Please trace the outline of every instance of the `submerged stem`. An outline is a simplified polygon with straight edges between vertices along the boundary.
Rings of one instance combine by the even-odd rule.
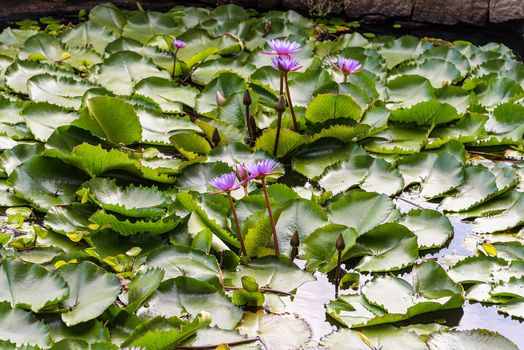
[[[176,347],[176,349],[193,350],[215,349],[219,346],[224,344],[230,346],[246,344],[252,343],[260,340],[259,336],[254,338],[251,338],[235,341],[224,343],[209,345],[187,346],[180,345]]]
[[[241,248],[243,255],[247,257],[248,256],[241,230],[236,210],[232,197],[230,192],[227,192],[227,194],[231,208],[236,226],[237,230],[238,238],[240,242]]]
[[[277,257],[280,256],[280,252],[279,247],[278,240],[275,223],[271,206],[270,201],[269,195],[267,190],[267,186],[266,182],[265,177],[262,177],[262,186],[267,206],[271,229],[272,229],[273,240],[274,242],[275,254]]]
[[[259,291],[263,293],[277,294],[283,296],[289,296],[293,297],[296,295],[295,294],[283,291],[270,288],[261,287],[260,289],[259,287]],[[235,287],[223,286],[224,290],[229,291],[241,290],[244,288],[239,287]]]
[[[286,90],[287,98],[291,114],[292,117],[294,130],[297,132],[299,131],[297,120],[292,102],[290,92],[288,78],[287,72],[286,74],[285,72],[284,77]]]

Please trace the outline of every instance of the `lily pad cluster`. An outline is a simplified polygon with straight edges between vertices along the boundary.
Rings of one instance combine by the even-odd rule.
[[[0,32],[0,206],[6,209],[0,220],[0,348],[5,349],[171,349],[175,348],[292,349],[465,349],[476,348],[518,349],[509,339],[489,330],[457,330],[437,322],[419,324],[420,315],[461,308],[466,301],[495,305],[500,312],[524,320],[523,191],[524,168],[518,160],[524,150],[524,67],[506,46],[495,44],[480,45],[410,37],[363,36],[339,21],[318,23],[292,11],[259,13],[233,5],[205,8],[176,7],[166,12],[122,10],[110,4],[101,4],[75,25],[53,18],[22,21]],[[286,305],[319,279],[335,274],[340,294],[326,303],[326,314],[338,328],[329,334],[318,334],[308,321],[286,312]],[[471,256],[438,254],[453,238],[457,220],[472,223],[464,244]],[[238,170],[250,165],[278,163],[282,169],[256,181],[244,181]],[[267,56],[268,41],[292,48],[287,58]],[[232,182],[223,195],[209,185],[225,174]]]

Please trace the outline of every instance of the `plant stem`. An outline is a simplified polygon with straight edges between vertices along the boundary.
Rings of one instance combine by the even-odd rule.
[[[280,132],[283,112],[285,111],[285,100],[282,94],[279,95],[279,100],[277,103],[277,114],[278,112],[277,119],[277,126],[275,140],[274,148],[273,153],[275,157],[279,157],[277,155],[279,142]]]
[[[337,265],[335,275],[335,298],[339,297],[338,296],[339,291],[339,287],[340,281],[339,282],[340,277],[340,273],[341,267],[340,268],[341,262],[341,258],[342,252],[340,249],[338,252],[337,263]]]
[[[285,296],[295,296],[295,294],[282,291],[274,289],[261,287],[260,289],[259,287],[259,291],[263,293],[271,293],[280,295]],[[237,290],[241,290],[244,288],[236,287],[231,287],[223,286],[224,290],[234,291]]]
[[[298,125],[294,109],[291,98],[289,86],[288,77],[287,73],[284,73],[285,84],[287,97],[290,110],[292,117],[294,129],[297,133],[299,130]]]
[[[283,95],[284,85],[284,77],[285,73],[282,71],[280,73],[280,81],[279,96],[282,95]]]
[[[249,105],[245,105],[245,112],[246,116],[245,120],[247,128],[249,140],[250,144],[254,139],[254,136],[251,123],[251,118],[249,109],[250,107]]]
[[[173,70],[172,75],[173,79],[175,78],[176,74],[176,66],[177,58],[177,54],[179,50],[178,47],[175,51],[174,55],[173,66]]]
[[[269,195],[267,190],[267,186],[265,177],[262,177],[262,186],[265,198],[269,216],[270,224],[272,231],[273,238],[275,251],[275,255],[278,257],[280,256],[280,252],[279,247],[278,240],[275,223],[271,206],[270,201]]]
[[[420,209],[427,209],[422,206],[414,202],[399,196],[396,197],[396,198],[409,204]]]
[[[248,256],[244,242],[239,222],[235,206],[230,192],[228,190],[227,194],[232,211],[237,230],[238,236],[238,238],[240,242],[241,248],[243,255],[247,257]]]
[[[343,82],[346,83],[347,83],[347,76],[345,73],[344,76]]]
[[[197,350],[214,349],[223,344],[230,346],[240,345],[245,344],[247,344],[258,341],[261,339],[258,337],[254,337],[256,338],[251,338],[235,341],[225,343],[209,345],[189,346],[177,346],[176,349],[185,350]]]

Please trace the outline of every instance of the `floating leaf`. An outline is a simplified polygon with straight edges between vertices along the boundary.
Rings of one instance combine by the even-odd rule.
[[[350,96],[342,95],[322,94],[315,97],[307,107],[305,115],[306,120],[311,123],[321,123],[331,119],[344,118],[348,118],[358,122],[360,120],[362,112],[360,107],[356,103]]]
[[[242,317],[242,310],[233,304],[229,297],[220,291],[208,284],[189,277],[178,277],[164,281],[154,295],[149,300],[147,306],[138,311],[151,315],[180,316],[186,313],[194,315],[200,312],[208,312],[211,316],[211,326],[215,325],[222,329],[234,329]]]
[[[391,126],[387,129],[375,134],[365,142],[364,147],[367,151],[378,153],[393,154],[412,154],[420,152],[420,151],[428,141],[429,130],[422,128],[418,128],[402,126]]]
[[[278,258],[273,256],[268,256],[261,258],[252,260],[249,264],[243,265],[239,265],[238,271],[232,272],[225,272],[225,277],[227,284],[231,286],[242,287],[241,280],[242,276],[250,276],[254,278],[261,287],[265,287],[285,292],[292,292],[304,283],[315,279],[312,275],[302,270],[287,258],[283,257]]]
[[[17,348],[23,349],[23,345],[37,346],[46,348],[50,347],[49,329],[35,317],[32,313],[24,311],[20,309],[12,309],[8,302],[2,302],[0,305],[0,339],[8,341],[15,344]],[[23,333],[19,331],[23,329]]]
[[[97,77],[97,81],[104,87],[110,91],[118,95],[132,95],[135,85],[143,79],[151,77],[156,77],[169,79],[168,73],[160,70],[148,60],[137,53],[130,51],[121,51],[115,53],[108,57],[100,67]]]
[[[519,348],[506,338],[497,333],[485,330],[475,329],[473,330],[455,330],[435,333],[430,335],[427,340],[428,345],[430,350],[465,350],[474,348],[483,349],[517,350]]]
[[[97,178],[89,181],[84,187],[87,188],[92,199],[104,209],[123,215],[134,217],[156,217],[161,216],[166,213],[166,206],[172,201],[167,197],[155,187],[144,187],[140,186],[136,187],[133,185],[123,188],[117,186],[115,181],[101,178]]]
[[[47,210],[56,205],[62,205],[71,203],[75,196],[75,192],[86,178],[86,176],[76,168],[69,166],[58,159],[45,157],[41,156],[37,156],[30,159],[14,169],[9,178],[17,195],[31,203],[41,210]]]
[[[356,268],[357,270],[375,272],[395,270],[399,270],[414,263],[418,256],[418,251],[417,236],[403,225],[392,223],[387,223],[378,226],[367,232],[358,238],[356,244],[344,257],[345,259],[355,257],[362,257]]]
[[[369,191],[373,191],[390,195],[397,194],[403,187],[403,181],[398,171],[393,165],[382,159],[378,158],[373,158],[368,155],[356,155],[346,161],[340,162],[326,169],[319,181],[319,185],[326,190],[336,194],[347,190],[353,187],[358,186],[364,190]]]
[[[465,183],[457,188],[455,193],[445,198],[441,203],[439,207],[446,211],[462,211],[467,210],[488,200],[507,190],[516,184],[517,180],[515,172],[510,167],[498,168],[497,173],[492,172],[480,165],[466,167],[464,173]]]
[[[127,218],[121,218],[106,212],[103,210],[98,210],[89,217],[89,220],[93,223],[102,226],[106,226],[123,235],[126,236],[134,235],[142,233],[155,234],[159,235],[173,230],[178,224],[178,218],[174,216],[169,216],[156,219],[150,218],[131,220]]]
[[[66,281],[70,291],[69,298],[64,301],[66,307],[70,310],[62,314],[62,319],[69,327],[98,317],[101,313],[115,301],[117,296],[120,291],[120,284],[118,279],[115,275],[108,273],[103,269],[92,263],[88,262],[83,262],[79,264],[68,264],[62,267],[58,271],[59,275]]]
[[[298,234],[300,240],[302,240],[318,228],[328,223],[326,212],[319,206],[306,200],[296,200],[285,206],[280,213],[276,225],[279,241],[279,247],[282,254],[288,255],[291,248],[290,242],[294,233]]]
[[[164,270],[164,280],[175,278],[181,276],[185,276],[217,286],[219,285],[219,268],[216,260],[213,255],[208,255],[198,250],[191,249],[184,247],[166,247],[156,251],[149,255],[145,263],[149,268],[160,268]]]
[[[27,82],[28,92],[31,99],[36,102],[46,102],[67,108],[79,109],[82,104],[82,98],[87,91],[96,87],[96,86],[86,81],[79,81],[65,77],[57,77],[53,75],[45,74],[32,76]]]
[[[304,320],[286,315],[261,314],[261,315],[249,312],[245,314],[238,327],[240,333],[253,337],[259,337],[269,350],[281,350],[299,348],[310,340],[312,333],[310,327]]]
[[[180,86],[169,80],[156,77],[143,79],[136,87],[135,94],[148,97],[150,98],[159,105],[163,112],[168,113],[182,112],[182,104],[193,108],[196,102],[196,98],[198,94],[198,90],[185,86]]]
[[[75,113],[69,112],[61,108],[44,102],[45,103],[38,103],[32,104],[23,109],[21,113],[28,127],[35,136],[35,139],[45,142],[58,127],[69,124],[79,116]]]
[[[523,216],[524,210],[524,197],[521,193],[514,202],[507,208],[501,212],[494,215],[489,215],[485,217],[476,218],[471,228],[474,232],[483,233],[490,233],[504,231],[520,225],[524,222]]]
[[[390,198],[384,194],[380,195],[376,193],[365,192],[356,190],[348,192],[345,196],[330,204],[329,208],[330,218],[332,222],[344,225],[355,229],[359,235],[364,234],[380,224],[393,221],[399,216],[399,212],[395,205]]]
[[[163,279],[164,275],[164,271],[159,268],[154,268],[146,271],[142,273],[138,273],[129,285],[128,288],[128,304],[125,309],[130,312],[135,312],[141,305],[150,295],[156,291]]]
[[[43,267],[39,265],[27,263],[14,259],[5,259],[0,267],[0,301],[6,301],[11,303],[13,307],[24,307],[36,312],[46,307],[56,305],[67,296],[69,292],[64,280],[55,274],[49,272]]]
[[[437,310],[459,308],[464,302],[464,293],[462,287],[451,280],[447,275],[444,269],[437,263],[433,261],[427,261],[414,267],[413,276],[413,284],[393,275],[381,276],[375,276],[362,287],[363,297],[359,295],[342,295],[335,301],[330,302],[327,306],[327,313],[341,323],[351,328],[401,321],[423,313]]]
[[[82,112],[79,119],[75,123],[75,125],[90,131],[95,135],[106,139],[112,142],[117,143],[129,144],[141,141],[142,135],[142,129],[138,118],[132,106],[121,99],[107,96],[102,96],[89,99],[87,103],[88,109]]]
[[[295,150],[306,142],[306,137],[294,131],[287,129],[281,129],[280,132],[279,142],[276,157],[281,158]],[[257,140],[255,146],[255,150],[261,150],[266,152],[272,155],[274,150],[276,139],[277,129],[267,129]]]
[[[364,150],[356,145],[351,143],[346,145],[330,140],[320,140],[309,145],[295,154],[292,160],[292,169],[311,179],[315,179],[324,173],[325,169],[334,164],[345,160],[350,159],[354,156],[366,154]]]
[[[406,227],[416,235],[419,249],[425,249],[441,247],[451,238],[454,232],[453,226],[447,217],[435,210],[411,210],[402,217],[398,222]]]
[[[433,198],[441,196],[462,185],[464,181],[464,169],[463,160],[450,153],[444,152],[436,153],[422,153],[405,157],[400,160],[397,164],[397,168],[402,175],[405,185],[410,185],[416,183],[420,184],[420,195],[427,198]]]
[[[103,54],[107,45],[108,44],[117,39],[110,30],[99,24],[94,21],[87,21],[76,26],[67,31],[62,35],[61,39],[67,47],[76,47],[80,48],[87,47],[92,47],[97,53]],[[95,12],[91,11],[90,17],[97,13],[95,9]]]
[[[407,328],[399,328],[385,325],[386,326],[367,327],[361,331],[350,330],[342,328],[322,338],[321,344],[326,347],[333,350],[359,350],[363,349],[363,345],[392,350],[426,350],[427,346],[424,342],[415,332],[411,331]]]
[[[190,322],[184,321],[176,317],[172,317],[167,319],[162,317],[155,317],[135,327],[129,336],[122,345],[134,345],[130,348],[145,348],[153,350],[161,350],[174,347],[191,337],[196,333],[198,329],[208,326],[210,321],[209,314],[199,314]]]
[[[327,273],[336,267],[338,259],[338,251],[336,243],[340,236],[343,238],[345,247],[341,252],[343,255],[356,244],[357,234],[355,230],[342,225],[332,224],[318,228],[303,240],[305,257],[307,261],[306,264],[306,270],[313,271],[317,269],[322,272]]]
[[[407,109],[399,109],[392,111],[390,118],[393,121],[405,123],[414,123],[418,125],[424,125],[428,126],[448,123],[461,117],[457,112],[454,107],[446,103],[441,103],[437,101],[427,101],[425,102],[421,102]]]

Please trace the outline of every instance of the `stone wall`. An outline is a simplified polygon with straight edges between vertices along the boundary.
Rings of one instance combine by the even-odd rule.
[[[308,15],[342,15],[354,19],[370,18],[386,20],[392,18],[423,23],[443,24],[450,25],[461,23],[473,25],[482,25],[508,22],[512,23],[524,21],[524,0],[202,0],[188,1],[166,0],[141,0],[140,2],[144,8],[163,10],[178,4],[205,5],[213,6],[220,4],[233,2],[244,6],[261,10],[278,9],[292,9]],[[80,8],[88,9],[101,2],[107,1],[91,0],[0,0],[0,20],[4,21],[32,17],[38,17],[52,14],[58,16],[76,13]],[[135,7],[135,0],[113,0],[116,5],[126,7]]]
[[[452,25],[460,23],[475,25],[485,25],[491,23],[499,23],[524,20],[524,0],[281,0],[281,7],[298,10],[302,12],[316,12],[329,13],[337,15],[344,14],[351,18],[358,18],[370,16],[382,16],[386,18],[400,18],[417,22]]]

